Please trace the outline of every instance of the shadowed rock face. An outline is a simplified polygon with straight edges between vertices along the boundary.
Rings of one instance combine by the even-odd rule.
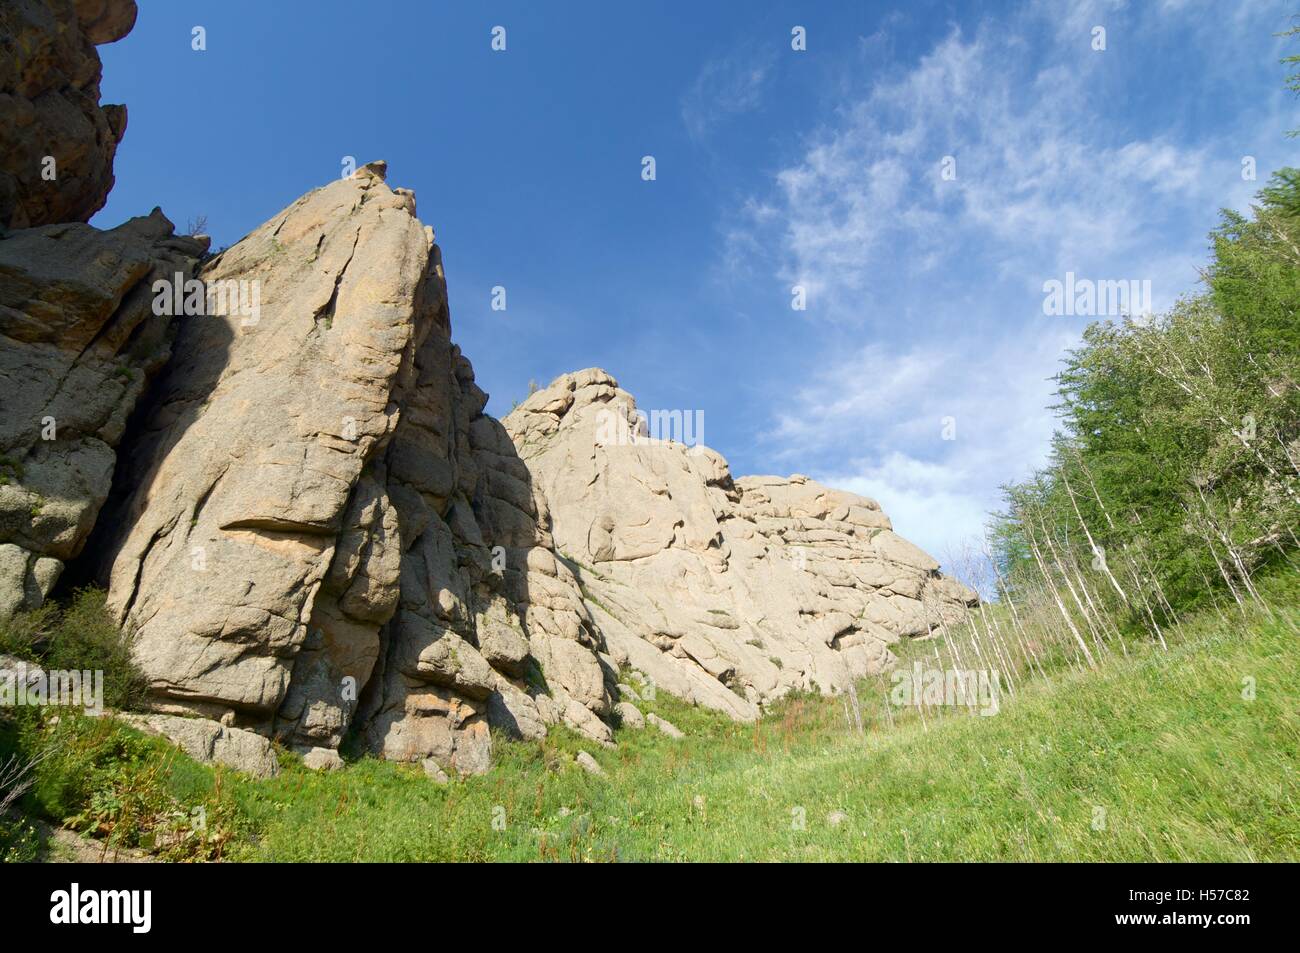
[[[94,46],[123,38],[135,24],[136,4],[131,0],[6,0],[0,7],[0,228],[22,228],[62,222],[85,222],[102,207],[113,184],[113,158],[126,127],[126,107],[99,103],[102,64]]]
[[[362,737],[384,756],[483,771],[489,758],[489,721],[530,738],[562,719],[596,740],[608,741],[609,681],[597,654],[601,646],[571,573],[555,560],[527,471],[500,425],[482,414],[486,398],[450,337],[444,278],[433,234],[416,220],[413,195],[386,186],[384,165],[374,164],[304,197],[203,268],[203,282],[258,300],[258,312],[181,317],[174,358],[151,395],[151,409],[130,443],[131,466],[119,482],[130,490],[114,517],[119,533],[107,546],[110,609],[136,634],[136,650],[160,709],[232,717],[238,726],[277,736],[302,749],[338,747],[362,704]]]
[[[504,421],[536,483],[550,503],[556,550],[576,568],[593,614],[616,660],[625,658],[665,690],[740,718],[754,718],[761,705],[794,689],[832,691],[845,688],[853,678],[882,671],[894,662],[889,646],[904,637],[923,635],[961,618],[977,594],[939,573],[936,561],[897,535],[875,501],[822,486],[802,476],[732,478],[725,460],[711,449],[648,438],[633,399],[603,370],[591,369],[563,376],[519,405]]]
[[[131,413],[151,378],[169,357],[173,330],[169,319],[153,314],[153,281],[191,275],[207,241],[173,236],[171,223],[158,210],[105,232],[83,224],[61,224],[8,232],[0,238],[0,466],[0,618],[41,603],[57,579],[65,562],[80,554],[109,492],[119,444]]]

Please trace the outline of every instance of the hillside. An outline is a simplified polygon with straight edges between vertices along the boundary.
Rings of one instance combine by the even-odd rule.
[[[542,742],[501,742],[491,770],[451,786],[431,785],[421,770],[367,757],[331,774],[314,772],[285,754],[281,776],[264,782],[194,762],[174,749],[107,722],[70,717],[41,736],[46,744],[67,746],[42,768],[29,808],[130,848],[160,838],[174,856],[256,860],[1034,860],[1223,861],[1300,859],[1300,715],[1293,704],[1300,663],[1293,644],[1300,626],[1300,581],[1280,575],[1263,584],[1275,617],[1260,608],[1228,624],[1209,612],[1172,629],[1168,653],[1154,645],[1105,662],[1099,671],[1038,682],[990,719],[960,712],[925,722],[868,703],[863,733],[854,730],[839,700],[810,696],[789,700],[771,717],[746,726],[663,695],[644,706],[688,730],[675,740],[651,729],[619,728],[616,749],[595,753],[604,775],[591,775],[573,760],[588,744],[572,732],[554,731]],[[150,810],[192,819],[202,805],[209,830],[159,836]],[[888,678],[861,683],[862,698],[878,698],[892,684]],[[18,857],[38,850],[30,839],[10,850]],[[1243,698],[1245,678],[1254,679],[1254,698]],[[78,776],[84,764],[96,765],[89,779]]]

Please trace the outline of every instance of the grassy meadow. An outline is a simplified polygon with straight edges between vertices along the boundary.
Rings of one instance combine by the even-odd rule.
[[[993,717],[958,708],[886,708],[889,678],[862,683],[857,718],[844,698],[791,698],[757,724],[736,724],[662,694],[641,706],[676,723],[688,736],[676,741],[652,729],[619,729],[616,749],[602,750],[560,728],[540,744],[495,740],[495,764],[487,774],[436,785],[417,768],[363,757],[332,773],[313,773],[285,752],[281,776],[264,782],[194,762],[174,749],[110,720],[27,712],[0,727],[0,753],[49,751],[21,805],[26,813],[98,837],[109,859],[117,849],[143,849],[161,859],[249,861],[409,861],[436,860],[577,861],[761,860],[864,861],[1007,860],[1251,861],[1300,859],[1300,651],[1300,580],[1291,572],[1260,583],[1268,605],[1199,613],[1165,633],[1168,650],[1149,640],[1108,656],[1092,671],[1064,665],[1022,682]],[[44,849],[28,824],[8,822],[6,859],[37,859]],[[579,749],[592,753],[606,773],[592,776],[573,762]],[[901,649],[931,654],[935,645],[919,642]]]

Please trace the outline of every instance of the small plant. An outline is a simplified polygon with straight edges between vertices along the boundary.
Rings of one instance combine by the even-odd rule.
[[[9,621],[0,624],[0,654],[7,654],[28,661],[40,661],[39,649],[47,642],[58,620],[58,607],[48,602],[36,609],[15,614]]]
[[[51,668],[71,670],[103,670],[105,674],[105,703],[112,708],[129,709],[137,706],[143,698],[147,683],[131,656],[131,639],[115,623],[106,609],[106,594],[101,590],[87,588],[75,592],[60,616],[59,622],[50,638],[45,661]]]
[[[202,770],[161,740],[145,736],[109,718],[92,718],[73,712],[60,712],[57,720],[44,716],[29,717],[20,732],[23,747],[39,760],[26,802],[27,809],[62,823],[65,827],[101,840],[105,849],[144,849],[167,861],[219,860],[235,831],[235,809],[221,793],[219,772],[213,790],[207,791],[189,775]]]
[[[38,830],[32,822],[20,816],[0,816],[0,863],[29,863],[39,859],[40,843]]]
[[[31,862],[36,859],[39,849],[39,839],[36,827],[21,815],[11,814],[11,810],[24,796],[36,782],[36,769],[45,756],[44,752],[31,758],[15,752],[0,760],[0,863]]]
[[[8,478],[12,476],[18,480],[22,480],[24,473],[24,469],[20,461],[10,456],[5,455],[0,457],[0,475],[6,476],[5,485],[9,482]]]

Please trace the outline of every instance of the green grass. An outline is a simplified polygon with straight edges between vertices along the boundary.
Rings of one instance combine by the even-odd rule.
[[[640,703],[686,730],[688,738],[675,742],[652,730],[619,729],[617,749],[603,750],[561,729],[540,744],[494,741],[496,762],[488,774],[438,786],[413,767],[364,758],[335,773],[312,773],[286,754],[282,776],[263,782],[198,765],[157,745],[136,752],[141,767],[166,756],[170,789],[183,813],[199,802],[221,820],[221,857],[240,860],[1037,860],[1228,861],[1300,859],[1300,714],[1295,687],[1300,681],[1300,583],[1280,576],[1267,587],[1275,617],[1254,609],[1248,619],[1201,614],[1170,632],[1170,651],[1130,645],[1130,657],[1111,657],[1094,673],[1053,675],[1050,683],[1029,683],[992,718],[957,712],[936,720],[894,714],[892,726],[868,701],[864,734],[848,731],[841,699],[793,698],[757,725],[739,725],[661,694],[654,703]],[[579,748],[593,753],[607,774],[587,775],[571,760]],[[863,698],[881,698],[880,684],[862,687]],[[1254,679],[1254,700],[1242,697],[1245,678]],[[60,801],[45,813],[72,809]]]

